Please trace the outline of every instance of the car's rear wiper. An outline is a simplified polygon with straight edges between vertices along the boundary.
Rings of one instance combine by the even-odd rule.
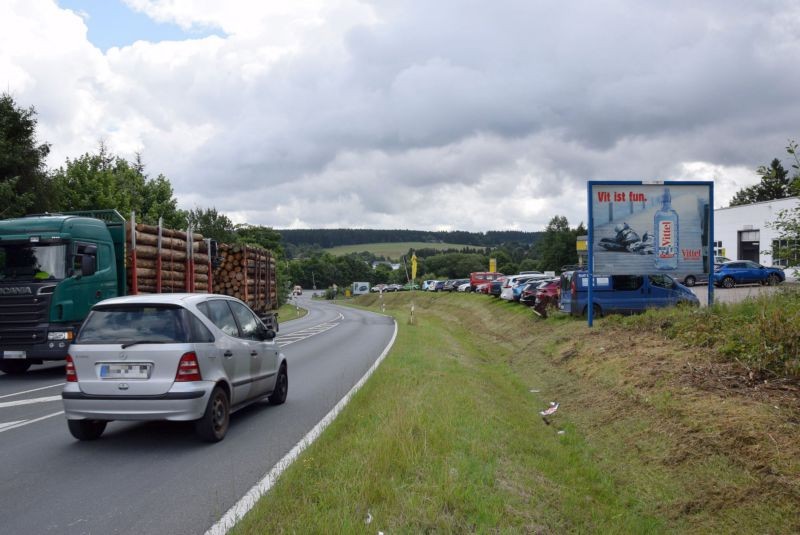
[[[132,341],[124,343],[121,347],[123,349],[139,344],[160,344],[171,343],[164,340],[138,340],[136,341]]]

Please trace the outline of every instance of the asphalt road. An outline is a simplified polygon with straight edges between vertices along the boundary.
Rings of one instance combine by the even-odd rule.
[[[281,459],[349,391],[385,349],[395,331],[392,318],[309,300],[307,295],[297,299],[311,312],[305,317],[282,324],[277,341],[289,362],[289,394],[286,404],[272,407],[265,400],[233,414],[226,439],[216,444],[204,444],[195,437],[191,423],[161,423],[111,422],[100,440],[93,442],[77,442],[68,432],[60,397],[65,367],[52,363],[34,367],[24,376],[0,376],[0,533],[30,534],[198,534],[209,528]]]

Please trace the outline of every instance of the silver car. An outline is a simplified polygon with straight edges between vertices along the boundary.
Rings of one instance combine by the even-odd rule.
[[[205,440],[215,442],[223,439],[229,426],[230,413],[266,396],[272,404],[282,404],[286,400],[288,389],[287,361],[274,342],[275,332],[266,328],[253,311],[238,299],[215,294],[153,294],[108,299],[94,306],[69,349],[66,368],[67,381],[62,396],[68,427],[73,436],[83,441],[100,438],[109,420],[155,420],[194,421],[196,432]]]

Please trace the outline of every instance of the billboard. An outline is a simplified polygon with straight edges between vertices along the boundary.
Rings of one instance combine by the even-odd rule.
[[[709,274],[713,263],[710,259],[713,228],[713,182],[638,182],[590,181],[588,185],[589,205],[589,248],[591,271],[600,274],[643,274],[666,273],[680,279],[689,274]]]

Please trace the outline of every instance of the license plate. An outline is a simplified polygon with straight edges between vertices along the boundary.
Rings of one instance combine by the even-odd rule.
[[[13,351],[5,350],[3,353],[3,357],[6,359],[26,359],[26,351]]]
[[[99,377],[102,379],[145,379],[149,378],[151,366],[150,364],[101,364],[99,367]]]

